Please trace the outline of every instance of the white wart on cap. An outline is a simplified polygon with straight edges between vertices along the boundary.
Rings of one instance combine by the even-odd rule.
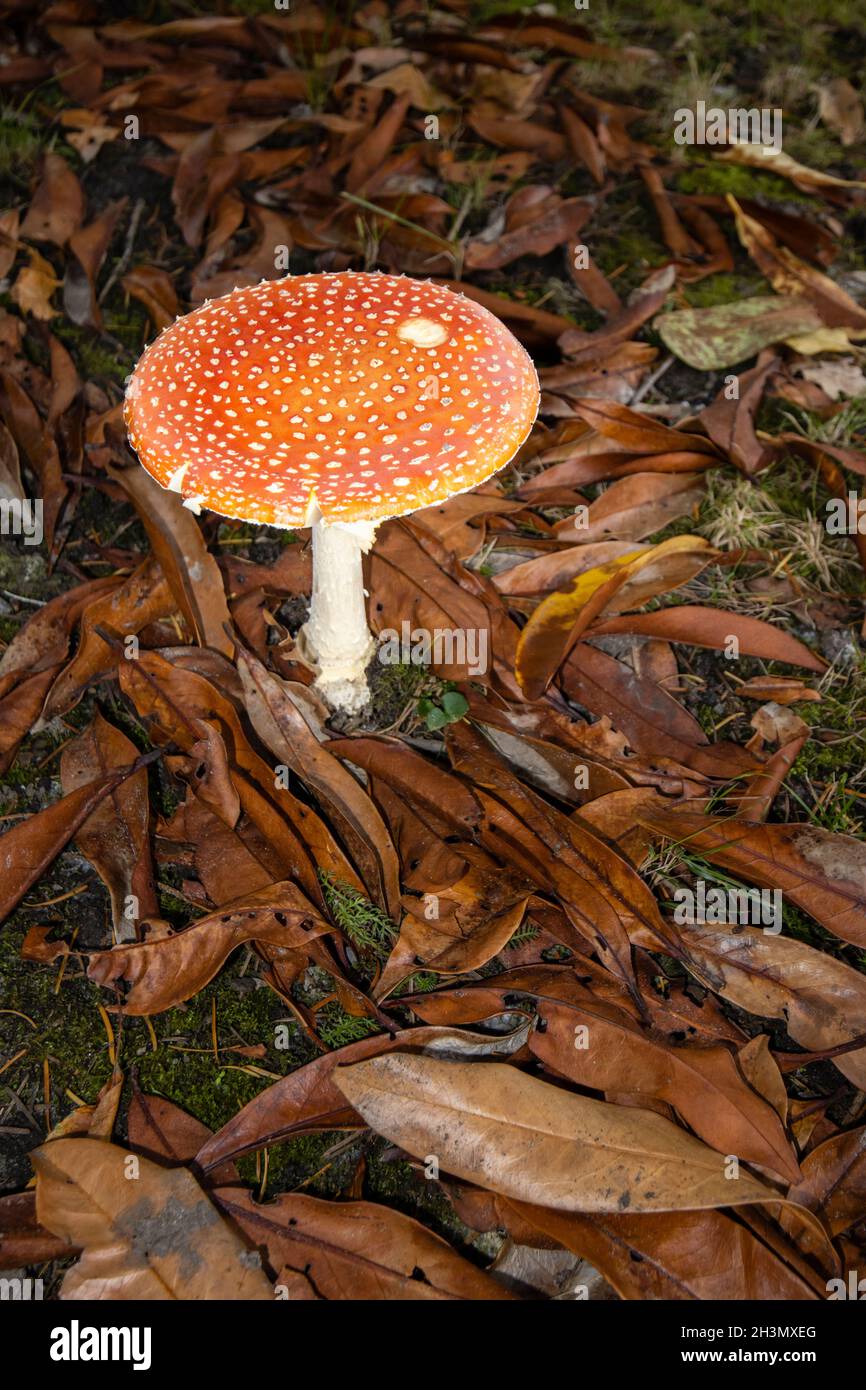
[[[177,320],[145,351],[130,381],[124,413],[131,441],[146,471],[188,500],[228,517],[286,527],[307,525],[316,508],[325,522],[378,521],[415,511],[478,485],[509,461],[528,435],[538,409],[538,381],[531,359],[512,335],[486,308],[435,283],[375,273],[346,272],[289,277],[237,290]]]

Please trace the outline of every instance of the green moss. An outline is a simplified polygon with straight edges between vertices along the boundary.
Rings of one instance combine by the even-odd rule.
[[[333,919],[353,945],[363,957],[384,960],[389,954],[397,935],[397,930],[394,924],[383,910],[350,885],[336,879],[326,871],[320,871],[319,875],[327,905]]]
[[[791,183],[777,175],[761,172],[750,167],[709,159],[694,157],[685,169],[677,175],[674,185],[677,191],[686,194],[716,195],[767,201],[771,203],[797,203],[814,207],[814,199],[798,191]]]
[[[316,1026],[318,1034],[329,1049],[335,1050],[382,1031],[376,1021],[368,1017],[361,1017],[348,1014],[336,1000],[331,1000],[322,1006],[316,1013]]]
[[[133,360],[139,355],[150,333],[149,319],[142,306],[131,297],[127,301],[121,287],[116,287],[109,295],[107,302],[110,306],[104,310],[104,326],[107,332],[120,341],[129,352]]]
[[[8,104],[0,107],[0,177],[13,180],[18,186],[24,188],[35,172],[38,161],[44,149],[49,148],[55,144],[54,132],[23,104],[17,108]]]
[[[119,352],[92,330],[76,326],[66,319],[57,319],[53,325],[54,332],[74,356],[80,374],[86,380],[107,380],[123,385],[134,365],[137,350],[129,352],[125,360]]]
[[[436,988],[440,981],[440,976],[432,972],[420,972],[404,980],[394,991],[394,997],[399,997],[403,995],[428,992]]]
[[[623,265],[630,269],[636,266],[646,270],[662,264],[669,257],[659,241],[641,228],[624,228],[613,242],[599,246],[594,257],[605,274],[609,274]]]
[[[409,663],[385,663],[375,660],[370,669],[369,676],[372,699],[372,721],[378,729],[387,728],[396,723],[404,713],[420,696],[433,679],[427,667],[421,664]]]
[[[761,294],[767,287],[761,279],[745,280],[740,276],[730,273],[718,273],[696,282],[688,283],[683,286],[684,295],[690,306],[697,308],[708,308],[739,301],[752,295]]]
[[[821,702],[796,707],[798,714],[811,728],[812,734],[793,765],[788,784],[790,794],[811,822],[831,831],[862,836],[864,803],[861,783],[855,788],[849,784],[866,762],[866,657],[845,670],[845,679],[824,690]],[[836,787],[829,796],[825,794],[828,788]]]

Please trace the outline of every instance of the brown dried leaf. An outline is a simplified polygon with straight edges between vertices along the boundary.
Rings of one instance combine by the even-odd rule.
[[[147,771],[142,767],[107,796],[76,832],[76,845],[96,869],[109,891],[114,932],[116,941],[135,940],[140,919],[159,915],[159,903],[155,887],[149,835],[150,810]],[[61,784],[67,794],[120,767],[124,767],[135,761],[137,750],[130,740],[98,712],[86,730],[65,747],[60,760]]]
[[[83,1245],[86,1253],[65,1277],[61,1297],[67,1300],[101,1299],[272,1300],[272,1289],[257,1260],[202,1192],[192,1175],[184,1168],[165,1168],[136,1155],[137,1180],[129,1181],[129,1154],[120,1147],[90,1138],[63,1138],[45,1143],[30,1155],[37,1173],[37,1214],[42,1224],[73,1246]]]
[[[116,946],[109,951],[91,953],[88,966],[88,977],[105,986],[121,981],[130,986],[119,1011],[134,1017],[161,1012],[193,996],[211,980],[230,953],[246,941],[253,940],[275,947],[277,956],[304,948],[319,936],[334,931],[293,883],[283,882],[266,887],[247,899],[229,904],[176,933],[130,945]]]
[[[29,240],[48,241],[60,246],[64,246],[83,221],[85,210],[84,194],[78,179],[61,156],[50,150],[44,153],[40,181],[20,230],[21,237]]]
[[[264,1247],[269,1265],[276,1270],[287,1268],[307,1274],[320,1297],[331,1300],[508,1300],[509,1292],[454,1251],[444,1240],[407,1215],[367,1201],[331,1202],[304,1195],[284,1194],[266,1205],[256,1203],[242,1190],[228,1189],[214,1193],[220,1208],[258,1248]]]
[[[861,947],[866,945],[866,844],[852,836],[832,832],[810,824],[746,825],[724,818],[676,810],[642,814],[642,820],[654,830],[687,845],[750,882],[780,889],[787,899],[839,937]]]
[[[502,1064],[446,1061],[398,1052],[337,1069],[334,1081],[371,1127],[418,1158],[433,1153],[446,1172],[503,1195],[562,1211],[616,1212],[696,1210],[778,1200],[777,1194],[742,1170],[736,1183],[725,1178],[725,1158],[665,1119],[649,1111],[607,1104],[564,1091]]]
[[[216,561],[206,548],[201,531],[190,510],[185,507],[179,495],[164,489],[140,467],[116,468],[108,466],[109,476],[123,488],[131,500],[148,535],[156,557],[180,608],[199,644],[230,656],[234,645],[226,632],[230,626],[230,616]]]

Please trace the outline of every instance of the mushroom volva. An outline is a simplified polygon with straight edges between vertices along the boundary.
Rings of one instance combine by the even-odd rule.
[[[180,493],[186,506],[249,522],[281,527],[313,527],[313,590],[309,618],[298,637],[302,653],[317,670],[316,687],[333,708],[358,712],[369,698],[365,671],[375,648],[367,621],[361,557],[373,544],[377,524],[444,501],[483,482],[511,459],[533,427],[539,398],[537,375],[529,356],[505,326],[483,306],[434,282],[376,273],[340,272],[285,277],[236,290],[176,320],[146,349],[129,382],[124,410],[129,436],[143,466],[164,487]]]

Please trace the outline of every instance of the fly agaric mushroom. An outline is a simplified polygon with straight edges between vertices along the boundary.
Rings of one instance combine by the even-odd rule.
[[[165,488],[178,492],[195,512],[203,506],[227,517],[280,527],[313,527],[313,592],[309,618],[299,637],[301,651],[318,669],[316,687],[333,707],[356,713],[369,699],[365,670],[375,648],[367,621],[361,557],[372,545],[377,524],[434,504],[479,485],[509,461],[526,438],[538,411],[538,380],[529,356],[503,324],[479,304],[434,283],[378,273],[342,272],[293,276],[233,291],[173,322],[143,354],[129,383],[124,414],[130,438],[144,468]]]

